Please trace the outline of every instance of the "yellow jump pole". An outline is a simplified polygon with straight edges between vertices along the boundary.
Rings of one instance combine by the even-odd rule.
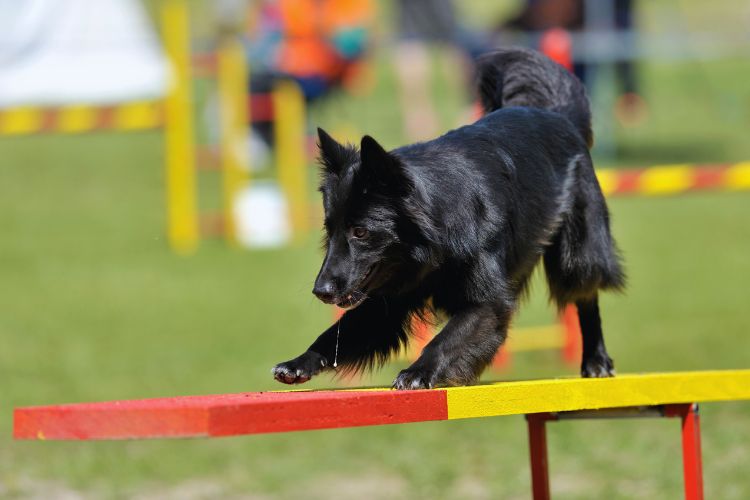
[[[225,237],[230,244],[236,243],[236,226],[233,208],[237,194],[249,181],[249,156],[245,141],[248,129],[249,115],[247,103],[248,87],[248,67],[243,46],[238,35],[224,32],[220,38],[217,57],[218,57],[217,75],[220,106],[220,111],[222,186],[222,208]]]
[[[172,75],[171,85],[165,104],[166,191],[168,240],[171,247],[176,253],[187,254],[196,251],[199,241],[199,226],[198,222],[195,162],[194,126],[191,105],[192,93],[190,63],[190,45],[189,10],[185,0],[164,0],[161,9],[161,20],[165,47],[171,63]]]
[[[309,230],[308,209],[309,205],[307,189],[306,154],[305,121],[305,106],[304,97],[300,88],[294,81],[284,79],[279,81],[275,84],[272,97],[275,121],[274,132],[276,161],[280,183],[289,203],[291,224],[296,239],[302,237]]]

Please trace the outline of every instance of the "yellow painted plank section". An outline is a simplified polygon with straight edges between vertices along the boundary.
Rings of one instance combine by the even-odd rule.
[[[94,128],[96,124],[97,113],[97,109],[93,107],[85,105],[75,105],[62,108],[59,111],[57,127],[57,131],[63,133],[78,133],[88,131]]]
[[[750,189],[750,161],[744,162],[733,165],[725,172],[724,178],[724,182],[727,188],[731,190],[741,190]]]
[[[489,385],[447,388],[448,419],[456,419],[547,412],[552,412],[633,406],[750,399],[750,370],[727,370],[625,375],[603,379],[589,379],[575,378],[497,383]]]
[[[27,107],[19,107],[17,108],[11,108],[0,111],[0,135],[16,135],[33,133],[38,131],[42,124],[42,114],[39,108]]]
[[[605,196],[609,195],[616,191],[618,184],[618,174],[615,170],[609,169],[596,169],[596,175],[602,191]]]
[[[689,165],[669,165],[667,166],[656,166],[646,169],[641,176],[639,184],[641,193],[652,195],[662,195],[682,192],[690,188],[694,182],[694,171]]]
[[[141,101],[137,101],[118,106],[115,110],[114,119],[114,128],[120,130],[138,130],[155,128],[161,125],[160,120],[160,103]]]

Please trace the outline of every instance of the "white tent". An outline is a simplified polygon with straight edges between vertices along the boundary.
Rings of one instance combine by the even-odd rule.
[[[138,0],[0,0],[0,107],[27,105],[106,104],[135,100],[159,98],[165,94],[169,75],[167,60],[163,54],[159,39],[146,13]]]

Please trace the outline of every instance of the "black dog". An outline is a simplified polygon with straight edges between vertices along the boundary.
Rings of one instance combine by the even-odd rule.
[[[613,376],[613,364],[604,346],[598,307],[598,290],[623,288],[624,277],[610,229],[606,204],[595,176],[588,149],[592,142],[589,106],[584,86],[571,74],[539,53],[523,49],[509,49],[490,54],[479,62],[479,94],[487,114],[475,123],[452,131],[432,141],[410,145],[387,152],[372,137],[364,136],[359,149],[339,144],[319,128],[327,254],[312,291],[321,301],[348,309],[341,319],[327,330],[300,356],[273,368],[274,378],[287,384],[302,383],[323,370],[338,366],[352,371],[380,365],[408,342],[410,318],[430,307],[449,316],[448,324],[426,347],[417,362],[400,373],[392,385],[399,390],[468,384],[476,381],[504,341],[508,325],[536,264],[543,259],[551,296],[559,307],[574,302],[578,308],[583,338],[582,376],[589,377]]]

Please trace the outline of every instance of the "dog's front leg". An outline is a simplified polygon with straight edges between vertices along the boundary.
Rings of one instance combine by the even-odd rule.
[[[357,369],[370,368],[374,365],[383,362],[407,342],[407,334],[403,327],[410,310],[407,304],[394,300],[377,297],[368,299],[356,308],[347,312],[335,323],[320,335],[306,351],[296,358],[277,365],[271,370],[275,379],[286,384],[297,384],[306,382],[323,370],[340,367],[344,369]]]
[[[495,304],[482,304],[469,307],[454,315],[443,329],[424,349],[420,357],[412,366],[400,372],[393,384],[394,389],[419,389],[446,386],[466,385],[475,382],[486,367],[490,364],[498,349],[506,338],[508,325],[512,311],[512,307]]]

